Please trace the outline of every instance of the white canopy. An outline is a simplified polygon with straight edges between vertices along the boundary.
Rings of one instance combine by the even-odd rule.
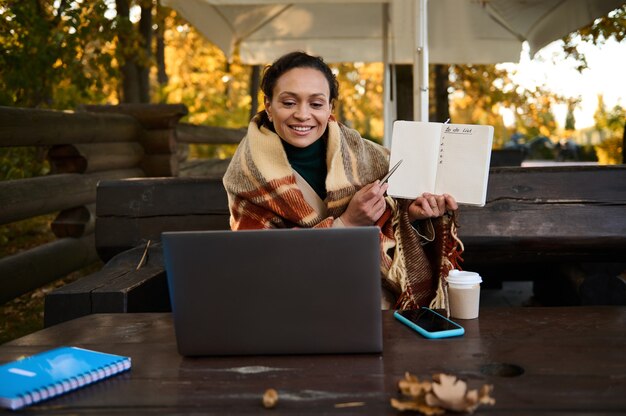
[[[372,62],[413,63],[415,84],[414,98],[415,120],[427,120],[428,98],[428,63],[494,63],[519,61],[522,41],[529,41],[531,53],[606,14],[622,4],[624,0],[429,0],[277,0],[162,0],[163,5],[172,7],[229,56],[237,50],[243,62],[249,64],[267,64],[289,51],[300,50],[321,56],[328,62]],[[386,130],[392,117],[386,110],[385,120]]]
[[[324,57],[327,62],[383,62],[383,5],[389,4],[389,60],[393,63],[413,63],[413,43],[417,0],[162,0],[163,5],[172,7],[229,56],[238,48],[242,61],[248,64],[267,64],[288,51],[305,50]],[[430,63],[493,63],[518,61],[522,41],[529,41],[531,53],[604,15],[622,4],[623,0],[431,0],[428,4],[428,42]]]

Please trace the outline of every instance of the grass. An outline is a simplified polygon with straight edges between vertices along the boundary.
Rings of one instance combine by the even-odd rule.
[[[81,277],[99,270],[102,266],[102,262],[97,262],[46,285],[12,300],[0,306],[0,344],[4,343],[39,330],[43,328],[44,300],[46,294],[55,289],[76,280]],[[50,224],[57,214],[50,214],[8,224],[0,226],[0,258],[12,255],[52,241],[56,239],[50,228]]]
[[[79,270],[74,272],[64,277],[19,297],[0,306],[0,344],[4,343],[29,334],[38,330],[43,329],[44,305],[45,295],[51,291],[57,288],[72,282],[84,276],[99,270],[102,266],[102,262],[97,262]]]

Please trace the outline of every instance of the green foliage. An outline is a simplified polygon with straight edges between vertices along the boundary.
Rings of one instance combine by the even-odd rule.
[[[594,146],[590,145],[584,145],[579,147],[578,153],[579,157],[579,160],[584,161],[592,162],[596,162],[598,161],[598,157],[595,149]]]
[[[155,91],[159,102],[182,103],[189,108],[189,116],[184,120],[194,124],[203,124],[224,127],[239,128],[247,126],[249,119],[249,108],[250,104],[249,87],[250,69],[235,58],[229,63],[221,50],[209,42],[194,28],[172,12],[165,19],[165,57],[168,73],[171,74],[168,85]]]
[[[531,90],[522,87],[514,83],[508,71],[495,65],[451,65],[451,87],[455,90],[452,95],[451,112],[452,121],[458,123],[469,123],[493,125],[495,129],[494,142],[494,148],[500,148],[513,132],[508,130],[504,125],[500,111],[504,109],[512,109],[515,115],[515,131],[529,138],[540,136],[545,136],[549,137],[555,133],[557,126],[551,109],[554,104],[564,102],[564,98],[543,88],[538,87]]]
[[[0,226],[0,258],[14,254],[54,240],[55,237],[50,228],[50,224],[56,216],[56,214],[50,214],[1,225]]]
[[[331,65],[339,84],[339,98],[333,111],[338,120],[355,129],[365,138],[381,143],[383,135],[383,122],[382,118],[383,108],[383,66],[378,63],[344,63]]]
[[[45,158],[45,149],[34,147],[16,147],[8,148],[0,147],[0,181],[4,180],[19,179],[27,178],[45,175],[49,172],[50,168],[49,164]]]
[[[626,115],[626,110],[619,105],[614,106],[611,110],[607,110],[605,106],[603,96],[599,94],[598,99],[598,106],[594,114],[594,118],[596,129],[609,132],[612,134],[618,134],[623,130],[624,122]]]
[[[502,118],[499,113],[499,108],[512,106],[519,101],[515,91],[510,87],[511,81],[507,70],[498,69],[495,65],[450,65],[450,86],[454,91],[452,95],[450,110],[451,121],[455,123],[482,124],[493,125],[495,130],[494,147],[501,147],[510,134],[505,127]]]
[[[23,295],[3,305],[0,305],[0,316],[4,317],[0,321],[0,344],[7,342],[36,331],[43,329],[44,301],[45,295],[56,288],[63,286],[98,270],[103,266],[99,261],[93,264],[33,291]]]
[[[598,106],[594,114],[595,128],[600,134],[602,140],[595,148],[598,159],[601,164],[618,164],[623,162],[623,143],[624,125],[626,118],[626,109],[618,105],[614,106],[611,110],[606,110],[603,98],[600,94],[598,98]]]
[[[578,61],[577,70],[581,71],[588,67],[585,55],[579,51],[578,46],[580,41],[588,42],[598,46],[611,38],[619,42],[623,41],[626,37],[626,3],[604,17],[597,19],[591,24],[576,31],[563,38],[564,44],[563,48],[566,54],[566,57],[570,57]]]
[[[579,103],[581,99],[569,99],[567,103],[567,111],[565,123],[565,131],[571,131],[575,130],[575,125],[576,121],[575,120],[574,111]]]
[[[81,102],[97,102],[104,99],[112,81],[117,73],[113,64],[114,21],[104,17],[108,7],[106,0],[96,0],[88,2],[74,2],[70,1],[44,2],[36,0],[7,1],[5,6],[0,7],[0,105],[30,107],[69,108]]]

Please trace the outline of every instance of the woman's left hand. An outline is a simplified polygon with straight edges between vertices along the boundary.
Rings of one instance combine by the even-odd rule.
[[[409,220],[412,222],[417,220],[421,220],[429,218],[436,218],[441,216],[448,210],[454,211],[458,209],[458,205],[456,201],[452,196],[447,194],[439,195],[434,195],[429,193],[425,193],[421,196],[416,198],[408,207]]]

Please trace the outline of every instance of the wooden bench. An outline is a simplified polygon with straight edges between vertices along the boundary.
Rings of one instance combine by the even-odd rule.
[[[487,253],[489,263],[521,263],[553,261],[609,261],[626,261],[626,165],[612,166],[577,166],[530,168],[491,168],[486,207],[462,207],[460,213],[460,236],[466,245],[466,261],[479,264]]]
[[[44,325],[48,326],[92,313],[121,312],[154,312],[170,310],[169,296],[160,243],[162,231],[229,229],[229,214],[226,196],[221,180],[197,178],[145,178],[104,181],[98,184],[96,208],[95,243],[98,254],[103,261],[107,262],[103,269],[53,291],[45,296]],[[145,252],[146,257],[138,269]],[[149,240],[151,244],[146,253]]]
[[[463,268],[480,272],[487,281],[522,280],[548,281],[567,266],[589,262],[596,264],[611,263],[620,270],[626,269],[626,165],[594,167],[491,168],[486,207],[461,207],[459,214],[459,234],[465,245]],[[229,229],[226,193],[220,180],[196,178],[156,178],[106,181],[99,184],[97,193],[96,244],[99,255],[108,262],[102,270],[56,290],[46,296],[44,321],[47,326],[89,313],[111,312],[140,312],[169,310],[169,299],[159,242],[161,231],[180,230]],[[152,243],[146,263],[136,271],[149,239]]]
[[[538,304],[556,306],[582,303],[591,304],[622,303],[626,294],[626,287],[616,276],[626,271],[626,165],[612,166],[579,166],[491,169],[486,207],[462,207],[460,213],[460,236],[466,247],[464,269],[479,271],[486,279],[486,283],[496,286],[504,280],[534,281],[534,297]]]

